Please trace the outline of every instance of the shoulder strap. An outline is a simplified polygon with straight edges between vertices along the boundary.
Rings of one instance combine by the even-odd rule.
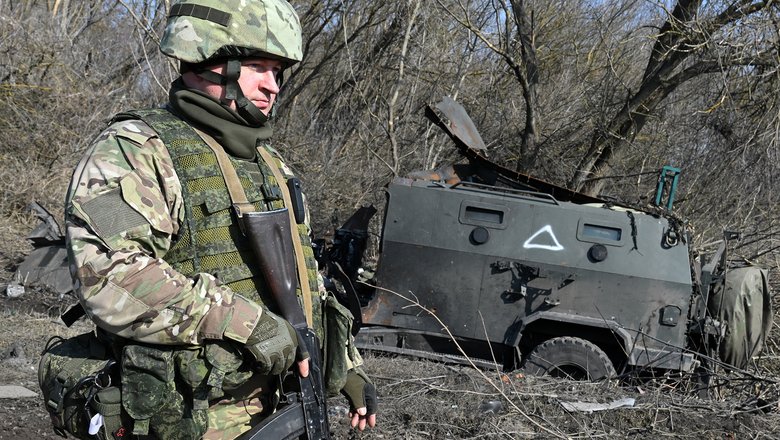
[[[194,127],[194,131],[199,135],[215,154],[217,159],[218,164],[221,170],[232,202],[237,215],[241,216],[245,213],[255,211],[254,206],[249,202],[236,172],[222,146],[212,137],[206,133]]]
[[[263,160],[267,163],[279,185],[280,186],[285,204],[288,208],[289,219],[291,224],[291,232],[296,259],[296,264],[303,298],[304,310],[308,326],[312,327],[313,306],[304,257],[303,248],[298,229],[290,193],[287,185],[282,184],[285,180],[275,163],[269,152],[264,147],[260,146],[256,148]]]
[[[261,157],[267,164],[281,188],[283,199],[290,215],[291,231],[291,236],[295,253],[298,276],[303,299],[304,311],[308,326],[312,327],[313,306],[304,257],[302,244],[293,212],[291,198],[287,186],[283,184],[285,180],[279,171],[273,159],[266,149],[258,146],[257,150]],[[248,200],[235,170],[221,145],[213,137],[195,127],[196,132],[214,152],[226,183],[231,200],[238,216],[255,211],[254,207]]]

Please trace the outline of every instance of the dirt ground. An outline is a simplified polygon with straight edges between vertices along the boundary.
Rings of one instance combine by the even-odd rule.
[[[2,322],[0,329],[0,385],[18,385],[38,393],[37,372],[37,365],[40,353],[49,337],[56,334],[64,336],[89,331],[85,323],[79,323],[72,329],[67,329],[58,319],[61,301],[57,295],[41,292],[27,292],[22,298],[14,299],[6,297],[4,288],[0,298],[0,318]],[[14,399],[0,399],[0,439],[11,439],[24,440],[61,438],[53,432],[41,398]]]
[[[338,414],[347,412],[342,397],[330,399],[331,425],[335,439],[465,439],[586,438],[780,439],[780,388],[776,377],[778,358],[773,337],[764,359],[748,374],[722,376],[719,397],[699,398],[689,391],[695,383],[685,377],[634,378],[600,383],[581,383],[557,379],[526,377],[516,372],[504,374],[399,357],[365,356],[367,369],[376,382],[380,396],[379,426],[370,432],[350,431]],[[19,385],[38,392],[36,371],[40,352],[51,335],[69,336],[89,331],[91,326],[83,321],[68,329],[57,318],[74,299],[62,298],[44,289],[29,288],[21,298],[11,299],[5,295],[5,287],[25,250],[17,249],[0,253],[0,385]],[[38,398],[0,400],[0,439],[28,440],[61,438],[53,433],[42,400]],[[564,404],[574,402],[611,403],[622,399],[633,399],[633,404],[626,407],[589,413],[564,409]]]

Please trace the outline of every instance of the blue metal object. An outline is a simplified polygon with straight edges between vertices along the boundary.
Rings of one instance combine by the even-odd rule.
[[[681,170],[677,168],[669,166],[664,166],[661,171],[659,176],[655,202],[655,206],[661,206],[663,196],[665,192],[667,180],[672,179],[668,193],[668,198],[666,204],[666,209],[671,210],[672,208]]]

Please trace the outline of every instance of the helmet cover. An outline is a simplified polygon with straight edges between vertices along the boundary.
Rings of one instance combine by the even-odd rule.
[[[288,67],[302,60],[302,43],[300,22],[295,11],[287,0],[178,0],[172,5],[165,30],[160,43],[160,50],[166,55],[187,63],[197,64],[214,59],[253,57],[260,57],[278,59]]]

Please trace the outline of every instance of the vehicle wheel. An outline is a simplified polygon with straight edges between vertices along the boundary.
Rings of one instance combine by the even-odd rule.
[[[546,341],[535,347],[529,354],[524,363],[523,370],[528,374],[541,376],[545,375],[568,378],[576,380],[598,380],[615,376],[616,372],[612,363],[606,354],[596,345],[586,340],[574,337],[558,337]]]

